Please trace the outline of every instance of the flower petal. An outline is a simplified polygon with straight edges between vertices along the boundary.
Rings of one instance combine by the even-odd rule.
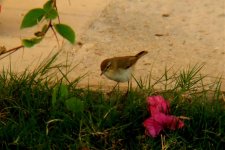
[[[171,116],[171,115],[167,117],[168,121],[167,119],[167,126],[166,124],[167,128],[168,128],[172,130],[178,129],[184,127],[184,122],[180,120],[180,119],[175,116]]]
[[[147,98],[148,108],[151,113],[151,115],[154,115],[158,113],[163,113],[168,114],[170,110],[169,111],[170,106],[169,102],[165,100],[162,96],[158,95],[160,96],[152,96]]]
[[[184,127],[184,122],[175,116],[171,115],[169,115],[170,110],[170,106],[169,102],[165,100],[162,96],[152,96],[147,98],[148,108],[149,112],[151,113],[151,117],[145,120],[144,123],[144,127],[146,128],[147,134],[153,137],[154,137],[158,136],[161,131],[165,129],[175,130],[176,129]]]
[[[146,119],[144,122],[144,127],[146,128],[147,134],[153,137],[154,138],[158,136],[161,131],[162,129],[163,131],[163,126],[161,126],[161,124],[154,120],[155,119],[151,117],[151,118]]]
[[[172,130],[173,130],[184,127],[184,125],[183,121],[182,121],[178,118],[176,116],[170,115],[166,115],[162,113],[157,113],[159,114],[154,114],[156,115],[152,116],[152,120],[153,119],[160,124],[163,128],[164,129],[168,128]]]

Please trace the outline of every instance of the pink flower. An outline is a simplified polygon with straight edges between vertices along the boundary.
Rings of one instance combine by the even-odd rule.
[[[153,115],[159,113],[163,113],[168,114],[170,111],[170,105],[168,101],[165,101],[163,97],[161,96],[150,96],[152,97],[148,97],[147,100],[148,106],[149,104],[148,108],[151,113],[151,115]]]
[[[161,131],[163,130],[163,126],[154,119],[154,118],[151,117],[147,119],[144,121],[144,126],[146,129],[146,133],[154,138],[158,136]]]
[[[153,137],[157,137],[162,130],[167,129],[175,130],[176,129],[181,128],[185,125],[184,124],[180,119],[175,116],[171,115],[169,115],[169,102],[165,100],[162,96],[151,96],[153,97],[148,97],[147,101],[149,105],[148,108],[151,113],[151,117],[145,120],[144,123],[144,127],[146,128],[147,134]]]

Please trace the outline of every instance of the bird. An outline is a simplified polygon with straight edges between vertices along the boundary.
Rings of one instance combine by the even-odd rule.
[[[140,58],[148,53],[147,51],[142,51],[133,56],[129,56],[115,57],[109,58],[102,61],[100,66],[101,72],[100,76],[101,75],[102,75],[106,76],[109,79],[117,82],[116,86],[113,89],[121,82],[128,82],[128,86],[129,86],[129,82],[132,77],[133,71],[134,73],[134,68],[136,63]]]

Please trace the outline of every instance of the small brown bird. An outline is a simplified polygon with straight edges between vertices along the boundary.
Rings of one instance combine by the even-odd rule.
[[[145,51],[142,51],[140,52],[134,56],[131,56],[115,57],[103,60],[101,64],[101,75],[104,74],[108,79],[116,81],[117,83],[122,82],[127,82],[131,79],[133,71],[134,71],[134,67],[137,61],[143,56],[149,52]]]

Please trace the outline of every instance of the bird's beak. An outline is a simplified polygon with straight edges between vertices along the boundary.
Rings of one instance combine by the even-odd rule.
[[[103,71],[102,69],[100,76],[103,75],[106,71],[106,69],[104,69]]]

